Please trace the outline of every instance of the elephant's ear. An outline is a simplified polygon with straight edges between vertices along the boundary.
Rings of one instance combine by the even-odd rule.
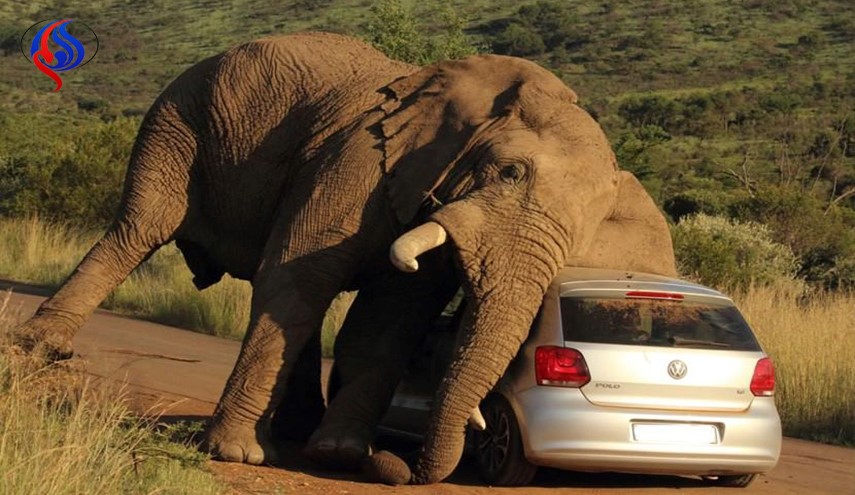
[[[442,62],[422,69],[387,86],[390,98],[381,108],[387,113],[382,122],[388,193],[398,219],[403,225],[411,222],[422,205],[466,153],[477,129],[510,112],[509,105],[517,99],[517,90],[521,82],[518,77],[507,77],[512,71],[499,72],[498,67],[512,58],[487,55],[470,57],[463,60]]]
[[[675,261],[670,230],[662,214],[642,185],[630,172],[620,171],[617,201],[612,214],[601,223],[597,230],[593,241],[586,253],[566,261],[565,265],[628,270],[655,273],[668,276],[676,276]]]
[[[480,122],[467,120],[455,107],[454,99],[449,88],[451,84],[447,64],[425,68],[410,76],[399,80],[388,86],[391,98],[382,108],[388,114],[382,123],[385,159],[384,167],[387,175],[387,192],[398,220],[405,225],[411,222],[425,201],[458,159]]]

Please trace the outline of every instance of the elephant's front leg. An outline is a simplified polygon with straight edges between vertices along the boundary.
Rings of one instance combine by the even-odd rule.
[[[369,453],[369,446],[374,438],[376,427],[389,405],[395,389],[405,371],[413,352],[432,323],[452,296],[456,288],[454,277],[447,277],[437,266],[437,271],[425,270],[415,274],[392,272],[373,280],[370,286],[361,288],[348,314],[335,345],[335,374],[340,386],[331,401],[321,424],[309,440],[305,453],[316,462],[335,468],[356,468]],[[421,260],[424,265],[429,260]]]
[[[325,310],[339,289],[341,281],[313,271],[312,267],[324,264],[319,260],[314,263],[308,258],[303,263],[283,266],[254,289],[251,323],[235,367],[227,383],[208,430],[206,441],[206,449],[222,460],[255,464],[276,461],[276,454],[271,437],[271,417],[283,399],[291,372],[306,344],[320,328]]]

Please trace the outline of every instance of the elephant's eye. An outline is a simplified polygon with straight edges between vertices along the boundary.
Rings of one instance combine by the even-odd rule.
[[[524,172],[523,166],[518,164],[510,164],[502,167],[499,172],[501,179],[509,183],[516,183],[520,181],[523,176]]]

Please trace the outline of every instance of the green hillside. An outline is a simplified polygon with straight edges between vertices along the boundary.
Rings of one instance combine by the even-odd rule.
[[[602,122],[623,167],[636,173],[672,220],[697,212],[768,224],[776,240],[791,248],[800,261],[799,275],[831,287],[855,286],[855,15],[849,1],[741,0],[646,0],[581,2],[527,1],[403,1],[413,32],[400,34],[409,43],[414,32],[430,39],[448,33],[448,7],[464,24],[469,45],[479,50],[525,56],[549,67],[579,93],[581,104]],[[47,215],[103,224],[114,206],[127,154],[139,116],[171,79],[195,62],[242,41],[272,34],[310,29],[341,32],[369,38],[393,24],[378,17],[376,2],[357,0],[236,1],[189,0],[49,0],[31,4],[4,2],[0,9],[0,214],[19,215],[37,208]],[[98,33],[102,49],[91,64],[69,73],[61,92],[49,93],[52,83],[19,54],[19,34],[37,20],[61,17],[81,19]]]

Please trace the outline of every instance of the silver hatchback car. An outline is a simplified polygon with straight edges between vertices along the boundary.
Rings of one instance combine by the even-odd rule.
[[[483,480],[494,485],[524,485],[531,481],[539,465],[577,471],[694,475],[720,486],[746,487],[757,474],[772,469],[778,461],[782,441],[780,421],[774,401],[775,378],[772,364],[733,302],[720,292],[689,282],[649,274],[597,269],[567,268],[561,271],[549,288],[529,336],[496,388],[480,405],[488,428],[471,432],[470,445]],[[414,437],[425,430],[433,395],[453,355],[456,332],[462,308],[453,315],[442,318],[411,365],[410,371],[398,388],[381,427]]]

